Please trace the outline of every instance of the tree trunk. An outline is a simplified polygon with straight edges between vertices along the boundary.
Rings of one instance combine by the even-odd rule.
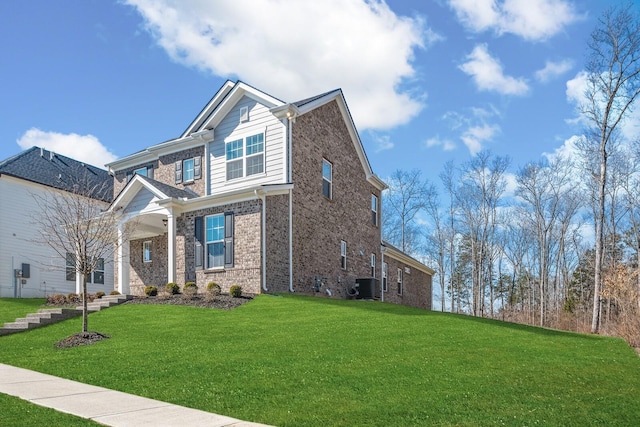
[[[83,305],[83,311],[82,315],[83,319],[82,330],[84,332],[88,332],[88,324],[87,301],[87,283],[86,276],[87,275],[83,274],[83,280],[82,278],[83,288],[83,293],[82,297]]]

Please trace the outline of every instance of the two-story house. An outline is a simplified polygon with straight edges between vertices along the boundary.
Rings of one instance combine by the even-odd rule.
[[[113,197],[112,180],[107,171],[38,147],[33,147],[0,162],[0,297],[15,297],[34,298],[58,293],[65,294],[81,292],[82,278],[76,274],[73,254],[63,258],[43,240],[38,225],[43,222],[37,220],[45,208],[37,202],[44,197],[71,197],[79,183],[84,183],[88,188],[102,190],[93,193],[90,203],[102,204],[106,210]],[[108,292],[114,288],[112,259],[98,259],[98,269],[87,277],[87,288],[90,293],[101,291]]]
[[[387,185],[373,173],[341,90],[336,90],[294,103],[286,103],[242,82],[227,81],[179,137],[144,149],[106,165],[114,178],[114,200],[110,208],[122,213],[122,225],[135,220],[135,234],[119,242],[116,271],[116,287],[122,293],[142,294],[145,286],[194,281],[202,289],[210,282],[217,282],[224,291],[237,284],[249,293],[294,292],[345,298],[354,293],[356,280],[375,277],[377,286],[373,293],[384,300],[386,292],[394,296],[390,300],[431,309],[431,278],[433,271],[394,248],[381,245],[381,193]]]

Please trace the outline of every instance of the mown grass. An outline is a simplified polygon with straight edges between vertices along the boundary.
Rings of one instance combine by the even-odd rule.
[[[52,343],[79,330],[81,321],[75,319],[32,331],[0,338],[0,362],[243,419],[281,426],[317,426],[512,425],[640,425],[640,359],[621,339],[584,335],[364,301],[342,301],[294,296],[260,296],[250,303],[231,311],[173,306],[125,305],[89,315],[90,329],[110,334],[112,338],[90,346],[56,351]]]
[[[44,298],[32,298],[28,299],[12,298],[0,298],[0,327],[5,323],[14,321],[18,318],[23,317],[30,313],[34,313],[43,308],[42,305],[46,302]]]
[[[0,393],[0,426],[7,427],[46,426],[85,427],[93,427],[101,425],[92,421],[64,413],[58,412],[52,409],[39,406],[28,402],[18,398]]]

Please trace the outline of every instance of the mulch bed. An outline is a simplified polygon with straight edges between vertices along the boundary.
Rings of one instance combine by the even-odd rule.
[[[229,310],[240,306],[252,300],[254,295],[244,295],[238,298],[227,295],[218,295],[213,299],[198,295],[188,298],[183,295],[164,295],[152,297],[135,297],[124,304],[157,304],[184,305],[207,308]],[[93,344],[104,339],[110,338],[109,336],[98,332],[89,331],[77,333],[66,338],[54,344],[55,347],[60,349]]]

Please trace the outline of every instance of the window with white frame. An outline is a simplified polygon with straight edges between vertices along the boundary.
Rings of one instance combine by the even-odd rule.
[[[382,264],[382,290],[385,292],[389,291],[388,290],[387,276],[388,274],[388,265],[385,261]]]
[[[97,258],[93,267],[93,271],[87,275],[87,283],[104,284],[104,258]],[[73,253],[67,252],[66,255],[66,266],[65,273],[67,281],[76,281],[76,259]]]
[[[225,145],[226,161],[226,179],[230,180],[263,173],[264,171],[264,155],[265,149],[264,138],[264,134],[260,133],[245,138],[227,141]]]
[[[323,185],[322,187],[323,195],[328,198],[332,200],[332,164],[325,159],[323,159],[322,170]]]
[[[224,214],[218,214],[205,217],[206,235],[206,267],[211,268],[224,267]]]
[[[403,293],[403,270],[400,268],[398,268],[397,271],[397,291],[398,295],[402,295]]]
[[[201,156],[195,156],[195,157],[179,160],[175,162],[175,184],[185,183],[189,183],[202,178],[202,161]]]
[[[66,257],[66,280],[69,281],[75,281],[76,277],[76,261],[74,256],[73,253],[67,252]]]
[[[347,266],[347,244],[345,241],[341,241],[340,251],[341,259],[341,268],[346,270]]]
[[[104,258],[98,258],[94,266],[93,277],[93,283],[96,284],[104,284]]]
[[[128,182],[132,179],[135,174],[151,178],[153,179],[153,168],[152,164],[147,166],[141,167],[136,169],[132,171],[127,172],[127,182]]]
[[[376,255],[373,253],[372,253],[370,258],[371,266],[371,277],[375,278],[376,276]]]
[[[147,263],[152,261],[152,241],[144,241],[143,244],[143,263]]]
[[[371,199],[371,220],[373,225],[376,226],[378,225],[378,198],[377,196],[372,194]]]

